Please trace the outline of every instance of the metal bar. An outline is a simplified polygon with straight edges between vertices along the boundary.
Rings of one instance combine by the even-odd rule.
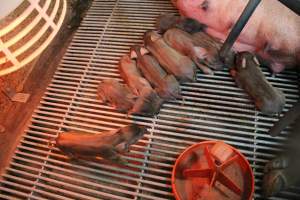
[[[238,37],[240,33],[243,29],[246,24],[258,5],[261,1],[262,0],[249,0],[249,1],[246,7],[242,13],[238,20],[235,24],[232,29],[220,50],[220,57],[225,60],[227,56],[228,53],[232,47],[234,43]]]

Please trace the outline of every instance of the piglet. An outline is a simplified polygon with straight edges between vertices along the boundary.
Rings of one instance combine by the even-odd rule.
[[[219,52],[223,44],[220,40],[216,38],[211,36],[204,32],[198,32],[193,34],[192,33],[193,45],[197,47],[202,47],[200,48],[196,48],[198,56],[201,55],[203,61],[206,65],[210,66],[214,69],[219,70],[224,68],[222,67],[231,67],[234,63],[235,55],[235,51],[231,50],[227,53],[227,57],[224,60],[220,58]]]
[[[136,62],[135,60],[131,59],[129,55],[125,55],[120,59],[119,66],[119,70],[122,77],[131,90],[135,95],[139,95],[143,89],[144,88],[151,88],[151,86],[149,82],[144,78],[137,67]]]
[[[219,48],[219,44],[210,37],[205,34],[206,33],[201,32],[199,33],[204,35],[203,37],[198,37],[198,32],[192,35],[180,29],[176,28],[171,28],[164,33],[163,37],[165,42],[170,46],[182,54],[190,57],[201,70],[206,74],[213,74],[213,71],[209,68],[216,69],[222,69],[224,65],[220,60],[218,52]]]
[[[230,73],[233,77],[237,85],[245,90],[251,97],[254,101],[257,108],[263,113],[268,115],[272,115],[276,114],[281,113],[284,107],[285,103],[285,97],[281,91],[271,85],[267,80],[261,70],[257,58],[252,54],[248,52],[242,52],[237,54],[236,59],[235,67],[231,69]]]
[[[141,46],[133,46],[131,49],[131,56],[137,59],[137,67],[141,70],[143,74],[146,78],[154,87],[160,97],[166,100],[170,99],[174,99],[178,97],[180,97],[180,86],[178,82],[174,76],[166,73],[166,71],[161,67],[156,59],[152,56],[148,54],[146,54],[146,50],[145,49],[140,47]],[[144,53],[141,52],[143,51]]]
[[[119,153],[128,151],[130,145],[134,144],[140,139],[141,139],[146,132],[146,127],[132,124],[115,130],[100,132],[102,133],[93,134],[78,132],[64,132],[60,133],[56,139],[55,145],[63,152],[68,155],[77,158],[90,158],[98,156],[111,161],[120,164],[124,164],[128,162],[120,156]]]
[[[106,79],[101,82],[98,87],[98,96],[101,101],[105,103],[105,102],[109,102],[109,104],[117,109],[118,111],[123,112],[128,112],[133,106],[136,100],[137,96],[134,95],[126,85],[120,83],[116,80],[112,79]]]
[[[195,80],[195,65],[191,59],[189,57],[182,55],[174,49],[167,44],[161,36],[153,31],[148,31],[145,33],[144,40],[145,46],[159,62],[164,69],[169,73],[174,75],[179,82],[190,82]]]
[[[163,102],[163,99],[160,98],[155,90],[151,88],[146,87],[141,91],[140,95],[135,103],[133,107],[129,112],[129,114],[138,114],[146,116],[152,116],[158,113]]]
[[[142,75],[138,68],[137,69],[136,61],[130,58],[130,56],[126,55],[121,58],[119,66],[119,69],[123,78],[130,88],[133,93],[137,95],[138,95],[138,97],[132,108],[129,112],[129,114],[138,114],[146,116],[152,116],[158,113],[159,110],[163,101],[158,95],[156,91],[152,88],[150,84]]]

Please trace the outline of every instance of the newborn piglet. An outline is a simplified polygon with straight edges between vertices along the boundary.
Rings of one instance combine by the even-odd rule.
[[[261,70],[257,58],[252,54],[248,52],[242,52],[237,54],[236,59],[235,67],[231,69],[230,73],[233,77],[237,85],[245,90],[251,97],[254,101],[257,108],[263,113],[268,115],[272,115],[276,114],[281,113],[284,107],[285,103],[285,98],[282,92],[276,88],[273,87],[267,80]]]
[[[128,162],[121,157],[119,153],[126,152],[129,150],[129,146],[135,143],[140,139],[141,139],[146,132],[146,127],[132,124],[121,128],[116,130],[106,131],[100,133],[94,134],[85,133],[79,132],[64,132],[60,133],[56,139],[56,145],[60,150],[66,154],[75,158],[91,158],[99,156],[103,158],[119,164],[124,164]]]
[[[151,88],[151,86],[149,82],[143,77],[141,73],[137,67],[136,62],[135,60],[131,59],[129,55],[124,55],[120,60],[119,65],[119,69],[121,76],[126,83],[134,94],[137,95],[139,95],[143,89],[144,88]]]
[[[167,100],[170,99],[174,99],[178,97],[180,97],[180,86],[178,82],[174,76],[172,75],[168,75],[165,71],[159,64],[157,60],[152,56],[148,54],[141,52],[146,52],[146,49],[142,48],[139,46],[133,46],[131,49],[131,57],[136,58],[137,60],[137,67],[141,70],[143,74],[155,89],[160,97]]]
[[[218,53],[210,49],[214,49],[214,46],[210,46],[206,44],[204,41],[201,43],[197,42],[198,46],[194,45],[195,43],[192,36],[188,33],[177,28],[171,28],[165,32],[163,36],[164,40],[169,46],[173,48],[179,52],[183,55],[188,56],[192,59],[199,68],[201,70],[206,74],[213,74],[213,71],[209,68],[216,69],[222,69],[223,67],[223,63],[218,59]],[[204,40],[208,37],[204,37],[202,39]],[[205,43],[205,45],[201,44]]]
[[[163,33],[172,28],[178,28],[182,30],[192,34],[193,33],[204,31],[206,27],[207,26],[203,24],[194,19],[176,15],[171,13],[167,13],[167,14],[160,15],[157,19],[156,23],[156,27],[159,32],[159,33]]]
[[[136,100],[137,96],[134,95],[126,85],[120,83],[116,80],[112,79],[106,79],[101,82],[98,87],[98,96],[100,100],[104,103],[108,102],[108,103],[116,109],[121,112],[128,112],[133,106]]]
[[[153,31],[148,31],[145,33],[144,40],[145,46],[159,62],[162,67],[169,73],[174,75],[179,82],[190,82],[195,80],[195,65],[191,59],[189,57],[182,55],[174,49],[167,44],[161,36]]]
[[[193,44],[198,48],[195,48],[196,52],[196,55],[201,58],[202,62],[206,65],[211,67],[216,70],[220,70],[224,68],[225,67],[230,67],[234,64],[235,52],[231,50],[229,51],[225,60],[222,60],[219,55],[220,50],[222,46],[223,45],[221,41],[216,38],[213,37],[204,32],[199,32],[192,34]]]
[[[133,93],[134,93],[139,96],[138,97],[133,107],[129,112],[129,114],[138,114],[148,116],[152,116],[158,113],[161,105],[163,101],[158,95],[155,90],[151,87],[150,83],[144,78],[138,68],[137,69],[136,61],[131,59],[130,56],[126,55],[121,58],[119,65],[119,68],[121,75]]]
[[[155,90],[151,88],[145,87],[141,92],[139,96],[132,109],[132,110],[129,111],[129,114],[138,114],[146,116],[152,116],[158,113],[163,102],[164,101],[160,98]]]

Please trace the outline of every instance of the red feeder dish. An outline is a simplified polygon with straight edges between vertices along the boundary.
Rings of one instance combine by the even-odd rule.
[[[254,191],[254,178],[252,170],[246,158],[235,148],[220,141],[206,141],[208,142],[203,142],[193,145],[184,151],[177,159],[172,174],[172,185],[173,191],[177,200],[248,200],[252,199]]]

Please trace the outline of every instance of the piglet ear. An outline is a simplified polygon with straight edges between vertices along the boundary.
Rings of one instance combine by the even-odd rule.
[[[141,55],[144,55],[149,53],[148,49],[147,49],[143,47],[141,47],[140,51]]]
[[[245,57],[243,57],[242,60],[242,66],[240,66],[244,69],[245,69],[247,65],[247,61]]]
[[[138,57],[138,53],[140,50],[140,46],[135,45],[131,47],[130,50],[130,58],[133,59],[137,58]]]
[[[157,31],[150,31],[149,33],[149,37],[152,42],[154,42],[159,39],[161,38],[161,34],[160,36]]]
[[[130,58],[133,59],[137,58],[137,53],[134,51],[130,51]]]
[[[208,53],[208,52],[205,48],[201,47],[196,46],[198,47],[193,47],[193,49],[195,53],[196,56],[200,59],[205,59],[207,57]]]
[[[208,10],[209,5],[209,1],[208,0],[204,0],[201,4],[200,7],[201,5],[201,9],[205,11]]]
[[[256,65],[260,66],[260,63],[257,57],[255,56],[253,56],[253,61],[254,61]]]

